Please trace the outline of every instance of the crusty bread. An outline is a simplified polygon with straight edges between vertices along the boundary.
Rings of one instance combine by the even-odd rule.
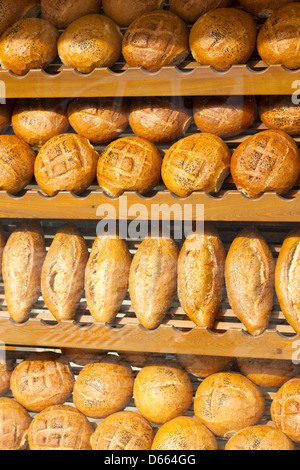
[[[196,355],[184,354],[176,354],[176,358],[182,366],[188,373],[201,380],[213,374],[218,372],[222,372],[230,370],[235,360],[235,357],[218,356]]]
[[[13,360],[6,357],[0,357],[0,397],[5,395],[9,390],[10,386],[10,379],[14,366],[14,362]]]
[[[294,103],[290,95],[264,95],[259,98],[259,103],[258,110],[261,121],[270,129],[281,130],[292,136],[300,134],[300,104]]]
[[[184,1],[178,0],[169,0],[170,10],[172,11],[183,19],[188,23],[194,23],[201,16],[207,12],[207,11],[212,10],[219,8],[228,7],[233,3],[233,0],[188,0]]]
[[[277,388],[283,385],[287,381],[298,374],[300,371],[300,366],[292,361],[276,359],[255,358],[237,357],[237,364],[242,374],[244,375],[257,385],[264,388]]]
[[[238,0],[240,5],[246,10],[258,17],[266,18],[270,16],[273,12],[277,10],[281,7],[286,4],[294,2],[298,0]]]
[[[143,14],[150,11],[157,10],[162,7],[166,0],[126,0],[126,3],[122,0],[103,0],[102,3],[105,14],[121,26],[128,26],[137,18]]]
[[[11,123],[11,119],[13,103],[13,100],[6,100],[6,104],[0,104],[0,134],[4,134],[8,129]]]
[[[225,451],[291,451],[296,449],[291,439],[281,431],[270,425],[263,425],[250,426],[243,429],[229,439],[225,446]]]
[[[97,13],[100,11],[102,0],[76,0],[75,2],[72,0],[41,0],[41,8],[43,17],[60,28],[64,28],[77,19],[86,15],[91,14]]]
[[[275,427],[281,431],[296,443],[300,443],[299,419],[300,387],[300,377],[296,377],[289,380],[279,388],[271,404],[271,417]]]
[[[1,0],[0,17],[0,36],[11,26],[18,21],[24,17],[33,17],[39,14],[41,9],[40,4],[40,0]]]
[[[7,397],[2,397],[0,400],[0,450],[3,451],[25,450],[26,446],[26,434],[31,422],[31,417],[26,409],[14,399]]]

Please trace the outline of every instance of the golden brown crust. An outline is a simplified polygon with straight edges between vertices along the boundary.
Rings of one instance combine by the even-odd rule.
[[[295,377],[286,382],[277,392],[271,404],[271,414],[272,420],[277,428],[281,430],[285,434],[296,443],[300,442],[299,422],[300,386],[300,377]]]
[[[116,450],[120,451],[131,450],[143,450],[145,451],[150,450],[154,435],[154,431],[150,423],[143,417],[136,412],[128,411],[120,411],[122,412],[115,413],[106,418],[100,423],[98,425],[94,433],[91,437],[92,450]]]
[[[176,292],[177,278],[177,270],[178,250],[174,241],[168,238],[152,238],[150,237],[143,240],[138,249],[132,261],[129,277],[129,292],[133,309],[141,325],[145,328],[150,330],[158,327],[162,322],[171,305],[173,299]]]
[[[190,33],[190,49],[195,60],[202,65],[209,65],[219,70],[223,70],[237,64],[245,64],[251,56],[255,49],[257,33],[256,25],[250,14],[236,8],[218,8],[220,9],[210,11],[200,17],[193,26]]]
[[[11,123],[11,119],[13,103],[13,100],[6,100],[6,103],[0,105],[0,134],[4,134],[8,129]]]
[[[291,451],[296,449],[293,443],[284,433],[270,425],[258,425],[254,426],[250,426],[243,429],[230,438],[225,446],[225,450],[230,451],[241,451],[239,450],[250,451]]]
[[[220,372],[230,370],[235,360],[235,358],[223,356],[207,356],[197,355],[181,354],[177,354],[176,357],[179,362],[186,371],[190,374],[200,379],[204,379],[210,375]]]
[[[31,16],[37,16],[40,12],[40,0],[2,0],[0,7],[0,36],[11,26],[18,21],[24,17]]]
[[[228,299],[233,311],[244,325],[249,333],[254,336],[262,334],[268,326],[273,304],[274,278],[275,265],[272,254],[265,240],[258,230],[254,227],[250,227],[243,230],[233,241],[228,252],[225,265],[225,278],[226,282]]]
[[[226,143],[220,138],[212,134],[202,133],[197,133],[179,140],[168,149],[163,160],[162,169],[162,179],[169,190],[179,197],[187,197],[194,191],[201,191],[209,193],[217,193],[220,189],[224,181],[229,174],[230,170],[230,165],[231,153]]]
[[[106,352],[101,350],[92,349],[70,348],[66,347],[68,348],[61,348],[61,350],[62,354],[68,357],[69,361],[79,365],[84,366],[90,363],[96,362],[102,359],[105,354],[106,356]]]
[[[24,450],[26,440],[25,436],[31,422],[31,417],[24,407],[12,398],[2,397],[0,400],[0,451],[7,450],[7,451],[20,450]]]
[[[28,441],[30,450],[67,450],[65,451],[75,450],[82,451],[91,450],[90,439],[94,430],[92,425],[86,417],[72,406],[68,405],[53,405],[45,409],[35,416],[30,425],[28,431]]]
[[[300,34],[300,2],[289,3],[276,10],[266,21],[258,33],[257,42],[257,49],[260,56],[268,65],[273,65],[277,64],[282,65],[289,69],[298,69],[300,66],[300,52],[299,48]]]
[[[169,0],[170,10],[179,16],[188,23],[194,23],[197,19],[208,11],[213,10],[219,8],[230,7],[234,0],[186,0],[184,3],[180,0]]]
[[[277,10],[285,4],[292,3],[297,0],[238,0],[240,5],[245,9],[251,13],[257,16],[265,18],[270,16],[273,12]]]
[[[192,234],[187,237],[180,252],[178,260],[178,297],[184,311],[193,322],[198,326],[210,328],[214,327],[216,317],[220,310],[224,291],[224,272],[226,253],[220,237],[214,227],[206,224],[204,230],[204,234]]]
[[[91,14],[80,18],[71,23],[61,35],[57,43],[59,57],[65,65],[72,67],[82,73],[90,73],[97,67],[110,67],[114,65],[120,56],[123,36],[118,26],[109,18],[103,15],[95,14]]]
[[[20,224],[9,237],[4,248],[2,260],[2,270],[5,294],[9,315],[15,322],[20,323],[24,322],[29,318],[31,311],[39,297],[41,289],[41,272],[43,263],[46,253],[44,236],[42,227],[38,221],[27,221]]]
[[[237,189],[243,192],[247,197],[252,198],[258,197],[264,193],[270,191],[283,195],[287,194],[290,189],[295,185],[299,175],[300,169],[300,157],[299,150],[296,143],[292,137],[282,131],[276,130],[266,130],[249,137],[237,147],[233,154],[231,161],[231,174]]]
[[[6,242],[6,238],[4,229],[2,223],[0,223],[0,276],[2,273],[2,263],[3,253]]]
[[[152,72],[160,69],[165,66],[181,64],[189,53],[188,37],[189,33],[186,24],[178,16],[171,12],[166,10],[156,10],[140,16],[130,24],[123,38],[122,50],[125,61],[132,67],[142,67],[147,70]]]
[[[136,191],[139,193],[144,194],[150,191],[160,182],[161,172],[162,157],[161,153],[153,143],[135,136],[131,136],[118,139],[109,144],[104,150],[100,156],[97,169],[97,177],[99,186],[109,195],[113,197],[119,197],[125,190],[132,191]]]
[[[297,374],[300,370],[299,365],[295,364],[291,361],[275,359],[277,360],[258,358],[237,358],[237,364],[242,374],[257,385],[264,388],[276,388],[282,386],[287,381]]]
[[[143,14],[155,10],[157,10],[163,6],[165,0],[127,0],[125,4],[123,0],[103,0],[103,9],[106,15],[108,16],[118,24],[121,26],[128,26],[137,18]]]
[[[60,28],[64,28],[77,19],[86,15],[91,14],[98,13],[100,10],[102,2],[101,0],[76,0],[76,3],[72,0],[41,0],[41,4],[42,14],[44,18],[54,24]]]
[[[10,379],[12,372],[14,368],[14,361],[6,357],[0,357],[0,397],[5,395],[9,390],[10,386]]]
[[[57,54],[57,41],[59,36],[59,32],[52,24],[45,20],[40,18],[27,18],[19,21],[5,31],[0,40],[0,61],[3,68],[10,70],[17,75],[25,75],[30,69],[45,69],[55,58]]]
[[[85,292],[87,304],[92,316],[96,321],[109,323],[113,321],[118,313],[127,292],[131,257],[126,241],[116,236],[98,236],[94,241],[85,271]]]
[[[57,321],[74,319],[84,288],[84,273],[89,254],[85,241],[80,232],[74,224],[68,223],[59,228],[54,238],[48,251],[43,265],[41,279],[41,291],[46,305]]]
[[[49,196],[54,196],[60,191],[72,191],[76,194],[82,193],[95,181],[97,165],[99,155],[87,139],[76,134],[62,134],[49,139],[40,150],[35,161],[34,172],[37,183],[42,190]]]
[[[300,134],[300,105],[294,103],[290,95],[279,96],[267,95],[259,97],[259,105],[258,110],[261,121],[270,129],[274,129],[283,131],[292,136]]]

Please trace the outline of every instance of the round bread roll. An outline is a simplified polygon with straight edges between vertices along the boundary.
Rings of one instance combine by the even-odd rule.
[[[150,423],[143,417],[137,413],[129,411],[122,411],[113,414],[104,419],[101,423],[99,423],[94,433],[91,437],[92,450],[113,450],[122,451],[129,450],[133,451],[142,450],[146,451],[151,449],[152,442],[154,437],[154,432]]]
[[[121,26],[128,26],[137,18],[143,14],[151,11],[160,9],[166,1],[164,0],[126,0],[126,3],[122,0],[103,0],[103,9],[105,14]]]
[[[193,115],[196,125],[201,132],[214,134],[222,138],[232,137],[240,134],[252,126],[257,114],[257,107],[255,97],[249,96],[232,96],[203,96],[195,97],[193,101]]]
[[[195,416],[216,435],[222,437],[228,437],[233,433],[237,432],[245,427],[257,424],[265,412],[265,401],[262,393],[258,387],[252,382],[241,374],[233,372],[222,372],[212,375],[204,379],[197,389],[194,402],[194,408]]]
[[[57,135],[62,134],[67,132],[69,128],[69,123],[67,115],[67,104],[65,101],[58,99],[31,99],[21,99],[17,100],[12,113],[12,126],[15,134],[33,147],[41,147],[51,138]]]
[[[280,430],[296,443],[300,443],[300,431],[299,427],[300,413],[300,377],[295,377],[283,384],[277,392],[271,404],[271,414],[272,420],[276,427],[276,428]]]
[[[269,425],[257,425],[255,426],[250,426],[243,429],[230,438],[225,446],[225,450],[230,451],[280,451],[278,450],[287,451],[291,451],[296,449],[292,441],[281,431]]]
[[[163,424],[180,415],[184,415],[191,405],[193,396],[193,389],[191,381],[187,373],[174,361],[167,360],[161,361],[157,360],[142,368],[137,375],[135,380],[133,389],[135,404],[139,412],[147,419],[151,422],[157,424]]]
[[[136,367],[141,368],[145,366],[151,359],[153,357],[153,353],[140,352],[130,351],[123,351],[119,353],[120,356],[125,358],[129,363],[132,367]]]
[[[0,400],[0,450],[5,451],[24,450],[26,447],[26,434],[31,422],[31,417],[25,408],[15,400],[7,397],[2,397]]]
[[[209,193],[218,193],[224,181],[230,172],[230,165],[231,153],[225,142],[220,138],[212,134],[204,133],[199,133],[183,138],[171,146],[167,151],[163,160],[161,172],[163,180],[167,188],[179,197],[187,197],[194,191],[201,191]]]
[[[134,67],[141,67],[149,71],[153,72],[158,70],[165,66],[179,66],[189,54],[188,36],[189,36],[187,27],[183,20],[173,13],[165,10],[156,10],[140,16],[130,24],[124,36],[122,46],[122,50],[124,58],[128,65]]]
[[[272,13],[284,5],[289,4],[287,3],[292,3],[297,0],[238,0],[240,5],[245,9],[256,16],[260,17],[265,18],[269,17]]]
[[[18,21],[24,17],[37,16],[40,12],[40,0],[2,0],[0,8],[0,36],[11,26]]]
[[[114,141],[107,146],[99,158],[97,170],[97,177],[99,186],[111,197],[119,197],[125,190],[132,191],[136,191],[139,193],[144,194],[150,191],[159,183],[161,176],[161,171],[162,157],[161,153],[155,145],[145,139],[133,136],[121,138]]]
[[[199,17],[207,12],[207,11],[212,10],[219,8],[228,7],[233,3],[233,0],[188,0],[184,2],[180,0],[169,0],[170,10],[172,11],[188,23],[194,23]]]
[[[123,36],[118,26],[109,18],[103,15],[91,14],[82,17],[72,22],[61,35],[57,43],[59,57],[64,64],[75,69],[84,74],[92,72],[96,67],[110,67],[114,65],[120,56]]]
[[[236,64],[246,64],[249,59],[255,50],[257,34],[256,25],[252,17],[244,11],[234,8],[220,8],[208,12],[199,18],[193,26],[190,33],[190,48],[195,61],[203,65],[208,65],[213,67],[218,70],[225,70]]]
[[[249,137],[237,147],[233,154],[231,161],[231,174],[237,189],[250,198],[256,198],[266,192],[271,191],[283,195],[287,194],[293,187],[296,183],[299,176],[300,168],[300,157],[299,150],[295,141],[287,134],[281,131],[275,130],[266,130]]]
[[[5,358],[0,355],[0,396],[4,396],[8,391],[10,387],[10,379],[14,368],[14,364],[12,360]]]
[[[180,97],[140,97],[132,99],[129,115],[129,123],[131,128],[136,135],[157,144],[170,142],[184,135],[187,131],[192,121],[192,117],[186,101]]]
[[[291,361],[283,360],[277,360],[258,358],[237,358],[237,363],[241,373],[257,385],[264,388],[274,388],[282,386],[286,382],[297,374],[300,370],[300,366],[295,364]]]
[[[10,385],[12,393],[15,399],[27,409],[35,412],[39,412],[48,407],[57,404],[62,404],[68,399],[72,392],[74,384],[74,379],[67,360],[64,356],[53,352],[41,352],[32,355],[17,365],[14,370],[11,376]]]
[[[57,57],[57,41],[59,36],[59,32],[52,24],[45,20],[40,18],[27,18],[19,21],[5,31],[0,40],[0,62],[3,68],[11,71],[17,75],[24,75],[29,71],[33,69],[45,69]]]
[[[133,372],[127,361],[117,356],[109,355],[96,363],[87,364],[80,372],[75,382],[73,393],[73,402],[78,409],[87,416],[92,418],[101,419],[124,409],[132,397],[134,380]]]
[[[13,104],[11,100],[6,100],[6,104],[0,104],[0,134],[4,134],[8,129],[11,123],[11,117]]]
[[[60,191],[73,191],[76,195],[83,192],[95,181],[99,155],[87,139],[76,134],[62,134],[49,139],[41,148],[36,158],[34,168],[34,172],[37,183],[42,191],[43,191],[49,196],[54,196]]]
[[[61,350],[62,354],[63,354],[68,357],[69,361],[79,365],[84,366],[90,363],[95,363],[93,362],[101,361],[106,354],[106,352],[101,350],[88,349],[66,348],[62,348]]]
[[[277,96],[275,95],[267,95],[259,97],[258,110],[261,121],[270,129],[281,130],[292,136],[300,134],[300,105],[292,102],[293,101],[290,95]]]
[[[92,425],[84,415],[71,405],[53,405],[45,409],[35,416],[28,429],[28,442],[30,450],[41,451],[62,450],[69,451],[73,450],[78,451],[82,451],[91,450],[90,440],[94,430]]]
[[[161,450],[165,451],[170,450],[190,451],[195,450],[209,451],[218,450],[218,445],[213,433],[196,418],[195,417],[179,416],[162,425],[158,430],[153,441],[152,447],[151,449],[156,451]]]
[[[177,354],[176,357],[179,362],[186,371],[199,379],[203,379],[211,375],[216,373],[230,370],[233,365],[235,358],[228,357],[224,356],[207,356],[197,355],[181,354]]]
[[[72,0],[41,0],[41,8],[43,17],[47,20],[55,25],[60,28],[65,28],[72,22],[83,16],[90,14],[98,13],[100,11],[102,2],[101,0],[76,0],[76,3]]]
[[[71,100],[68,109],[68,118],[71,125],[78,134],[88,139],[93,143],[104,143],[111,142],[122,134],[128,126],[128,117],[126,101],[120,98],[80,98]]]
[[[23,190],[33,179],[34,171],[34,164],[36,156],[35,152],[27,143],[15,136],[11,135],[0,135],[0,179],[1,177],[0,189],[8,192],[12,194],[16,194]]]
[[[267,65],[282,65],[289,69],[298,69],[300,66],[300,50],[299,46],[300,38],[300,2],[289,3],[276,10],[266,21],[263,25],[258,34],[257,41],[257,49],[260,56]]]

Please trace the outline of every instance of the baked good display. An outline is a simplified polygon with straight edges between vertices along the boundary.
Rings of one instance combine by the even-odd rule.
[[[28,442],[30,451],[55,451],[59,450],[64,451],[84,451],[91,450],[90,440],[94,430],[92,425],[86,417],[73,406],[64,404],[49,406],[34,417],[28,429]]]
[[[236,149],[233,153],[231,161],[231,174],[237,189],[250,198],[256,198],[267,192],[275,192],[281,195],[287,194],[295,185],[299,176],[300,170],[300,157],[299,150],[296,143],[292,137],[282,131],[276,130],[266,130],[258,133],[245,139]]]
[[[131,257],[126,241],[116,236],[106,235],[102,235],[95,238],[85,270],[85,292],[87,304],[92,316],[96,321],[109,323],[113,321],[118,313],[127,292]]]
[[[49,196],[54,196],[60,191],[72,191],[76,194],[82,194],[95,180],[99,155],[87,139],[76,134],[69,133],[56,136],[48,140],[41,148],[36,158],[34,168],[34,173],[37,183],[41,190]]]
[[[227,254],[225,265],[225,278],[227,290],[228,301],[233,311],[243,324],[249,333],[254,336],[258,336],[264,332],[268,326],[273,306],[273,300],[275,264],[272,253],[267,243],[261,233],[254,227],[247,227],[234,239]]]
[[[187,373],[174,361],[168,360],[162,361],[156,360],[142,368],[138,373],[135,379],[133,392],[135,404],[138,411],[153,424],[163,424],[178,416],[183,415],[191,407],[193,396],[193,389],[191,381]]]
[[[127,64],[132,67],[141,67],[151,72],[156,71],[166,66],[175,66],[180,65],[189,54],[189,47],[188,40],[189,34],[188,29],[183,20],[173,13],[167,10],[156,10],[140,16],[130,24],[124,35],[122,46],[122,54]]]
[[[160,427],[155,435],[151,450],[156,451],[161,450],[165,451],[169,450],[184,451],[189,451],[196,450],[207,451],[218,450],[218,445],[215,437],[212,432],[195,417],[183,416],[179,416],[167,422]]]
[[[264,388],[277,388],[281,386],[290,379],[298,374],[300,370],[300,366],[292,361],[276,359],[277,360],[261,358],[248,358],[237,358],[237,364],[241,373],[257,385]]]
[[[4,134],[9,128],[11,124],[11,119],[13,103],[12,100],[6,100],[6,101],[5,105],[4,103],[0,104],[0,134]]]
[[[100,11],[102,2],[101,0],[80,0],[75,2],[72,0],[41,0],[41,9],[43,17],[44,18],[52,23],[59,28],[64,28],[77,19],[86,15],[91,14],[97,13]]]
[[[171,305],[176,292],[177,280],[177,270],[178,250],[176,244],[172,239],[165,237],[147,237],[141,243],[131,263],[129,277],[129,292],[132,307],[141,325],[148,330],[156,329],[162,322]]]
[[[273,95],[264,95],[259,98],[258,107],[259,116],[262,122],[270,129],[274,129],[283,131],[290,135],[294,136],[300,134],[300,105],[293,102],[293,99],[288,95],[279,96]]]
[[[268,18],[259,31],[257,39],[257,49],[260,56],[267,65],[282,65],[289,69],[298,69],[300,66],[300,51],[299,47],[300,35],[300,2],[288,3],[278,9]]]
[[[154,431],[151,425],[144,417],[137,413],[130,411],[122,411],[113,414],[107,417],[98,424],[96,429],[91,438],[92,450],[108,450],[127,451],[125,450],[136,451],[150,451],[154,435]]]
[[[235,361],[235,358],[223,356],[212,356],[188,354],[176,354],[176,358],[178,361],[186,371],[188,373],[199,379],[203,379],[213,374],[230,370],[233,365]]]
[[[22,361],[15,367],[11,376],[10,385],[13,396],[18,402],[28,410],[35,412],[39,412],[48,407],[54,405],[62,404],[69,398],[72,393],[74,384],[74,378],[69,366],[67,358],[57,353],[50,351],[34,353]]]
[[[27,321],[31,314],[32,310],[40,295],[41,289],[41,275],[42,267],[46,254],[45,242],[43,230],[39,221],[25,221],[15,228],[7,240],[2,257],[2,272],[4,287],[5,298],[9,315],[16,323],[22,323]]]
[[[192,120],[192,116],[186,99],[179,97],[138,97],[132,99],[129,111],[129,123],[132,130],[136,135],[157,144],[170,142],[185,135],[191,124]]]
[[[225,446],[225,451],[292,451],[296,449],[291,439],[279,430],[269,425],[257,425],[255,426],[250,426],[243,429],[229,439]]]
[[[252,126],[257,115],[257,107],[256,98],[252,96],[242,96],[231,95],[229,96],[198,96],[193,98],[193,117],[197,127],[201,132],[214,134],[222,138],[226,138],[235,136],[241,134]]]
[[[271,405],[271,414],[272,420],[276,428],[280,430],[296,443],[300,443],[299,420],[300,385],[300,377],[295,377],[284,383],[276,393]]]
[[[26,434],[31,422],[31,417],[26,409],[19,403],[13,399],[8,397],[0,397],[0,450],[3,451],[25,450],[27,442],[26,439]]]
[[[32,148],[24,141],[13,135],[0,135],[0,174],[1,178],[0,189],[8,192],[12,194],[17,194],[21,191],[32,181],[34,173],[34,165],[36,154]]]
[[[62,354],[68,357],[69,362],[72,362],[79,365],[84,366],[90,363],[96,362],[102,359],[105,354],[106,356],[106,351],[95,349],[89,349],[73,348],[65,347],[61,349]]]
[[[225,287],[224,274],[225,260],[226,256],[225,249],[219,234],[215,228],[209,224],[205,224],[203,233],[193,233],[186,238],[179,254],[178,263],[178,296],[181,306],[188,317],[198,326],[209,328],[213,328],[218,314],[220,311]]]
[[[233,3],[233,0],[191,0],[184,2],[180,0],[169,0],[170,10],[179,16],[188,23],[194,23],[201,16],[207,12],[207,11],[212,10],[219,8],[228,7]]]
[[[112,141],[120,136],[125,131],[128,126],[128,120],[127,103],[125,99],[119,98],[96,98],[83,98],[73,99],[68,106],[68,118],[72,127],[77,133],[90,140],[91,143],[107,143]]]
[[[41,18],[26,18],[19,21],[14,24],[4,32],[0,39],[0,61],[2,68],[9,70],[17,75],[22,76],[33,69],[46,69],[51,62],[57,57],[57,42],[59,35],[58,30],[49,22]]]
[[[235,8],[220,8],[210,11],[201,16],[195,23],[190,32],[189,41],[191,52],[196,62],[202,65],[208,65],[213,67],[217,70],[224,70],[238,64],[246,64],[252,55],[256,47],[257,31],[255,22],[252,16],[248,13],[242,10]]]
[[[36,147],[41,147],[51,138],[57,135],[62,134],[67,132],[69,128],[69,123],[67,115],[67,101],[54,98],[35,99],[29,98],[24,98],[16,101],[12,114],[12,127],[15,134],[26,142],[31,146]]]
[[[73,68],[84,74],[90,73],[97,67],[105,67],[109,68],[115,64],[121,55],[122,40],[123,36],[118,26],[109,18],[103,15],[96,14],[92,14],[81,17],[70,24],[61,35],[57,44],[58,54],[63,64]]]
[[[212,134],[202,133],[197,133],[181,139],[175,143],[167,150],[163,161],[161,170],[162,178],[167,188],[177,196],[183,198],[188,197],[193,191],[202,191],[208,193],[218,193],[230,172],[230,168],[231,152],[227,144],[220,138]]]
[[[0,36],[11,26],[18,21],[24,17],[37,16],[40,12],[40,0],[1,0],[0,19]]]
[[[49,310],[58,322],[65,320],[73,320],[81,299],[84,288],[84,276],[86,264],[88,260],[89,254],[86,243],[79,230],[73,223],[66,223],[58,229],[48,251],[42,268],[41,281],[41,292],[46,305]]]
[[[151,11],[160,9],[166,1],[164,0],[127,0],[125,4],[122,0],[103,0],[102,3],[105,14],[121,26],[128,26],[137,18],[143,14]]]
[[[123,359],[114,355],[109,355],[95,363],[87,364],[80,372],[75,382],[73,393],[73,401],[76,407],[89,418],[102,419],[114,413],[121,411],[125,408],[132,397],[134,381],[134,376],[130,365]]]
[[[119,197],[125,191],[135,191],[141,194],[145,194],[154,188],[160,182],[161,176],[162,155],[159,149],[152,143],[145,139],[134,136],[130,136],[118,139],[107,145],[101,154],[98,162],[97,173],[97,178],[99,186],[103,189],[105,193],[112,197]]]
[[[211,375],[203,380],[196,392],[194,402],[194,410],[195,416],[217,436],[223,437],[227,437],[246,427],[257,424],[263,415],[266,407],[264,396],[259,388],[252,382],[241,374],[234,372],[221,372],[216,374]]]
[[[254,15],[259,17],[266,18],[270,16],[273,12],[277,10],[281,7],[286,4],[295,2],[297,0],[238,0],[239,4],[246,10]]]

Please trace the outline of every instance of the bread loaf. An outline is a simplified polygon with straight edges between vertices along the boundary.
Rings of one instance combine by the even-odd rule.
[[[13,102],[7,99],[5,104],[0,104],[0,134],[4,134],[9,128],[11,123],[11,118]]]
[[[274,95],[267,95],[259,97],[259,106],[258,110],[261,121],[270,129],[281,130],[292,136],[300,134],[300,105],[292,102],[293,101],[290,95],[278,96]]]
[[[41,279],[41,291],[46,305],[57,321],[74,319],[76,311],[81,299],[84,287],[84,273],[89,254],[87,246],[80,232],[74,224],[68,223],[59,228],[54,238],[48,251],[43,265]]]
[[[257,424],[263,415],[265,411],[266,406],[264,397],[260,389],[248,379],[242,375],[234,372],[221,372],[205,378],[196,391],[194,402],[194,412],[196,417],[216,435],[222,437],[229,437],[233,434],[246,427]]]
[[[64,28],[77,19],[86,15],[91,14],[98,13],[100,10],[102,2],[101,0],[76,0],[76,3],[72,0],[41,0],[41,5],[42,13],[43,17],[60,28]]]
[[[54,196],[60,191],[73,191],[76,195],[84,192],[94,181],[96,177],[97,164],[99,155],[87,139],[76,134],[62,134],[49,139],[40,150],[35,161],[34,172],[37,183],[42,191],[43,191],[49,196]]]
[[[23,406],[13,399],[8,397],[2,397],[0,400],[0,450],[3,451],[25,450],[26,446],[26,434],[31,422],[31,418],[28,412]]]
[[[42,227],[38,221],[25,221],[18,226],[9,237],[5,246],[2,259],[2,268],[5,296],[9,315],[15,322],[20,323],[27,321],[35,304],[40,296],[41,288],[41,275],[42,267],[46,253],[44,236]]]
[[[250,426],[243,429],[230,438],[225,447],[225,451],[280,451],[278,450],[287,451],[291,451],[296,449],[291,439],[279,430],[269,425],[257,425],[255,426]]]
[[[269,17],[272,13],[284,5],[288,3],[292,3],[297,0],[239,0],[239,3],[243,8],[256,16],[260,17],[265,18]]]
[[[3,253],[6,242],[6,238],[4,229],[2,224],[0,222],[0,276],[2,273],[2,261]]]
[[[237,364],[242,374],[257,385],[264,388],[277,388],[283,385],[287,381],[299,373],[300,369],[299,365],[293,363],[292,361],[276,359],[254,358],[237,358]]]
[[[124,36],[122,46],[122,51],[125,61],[132,67],[141,67],[151,72],[157,71],[163,67],[171,65],[174,66],[180,65],[189,54],[188,36],[189,36],[187,27],[183,20],[173,13],[165,10],[156,10],[140,16],[130,24]]]
[[[143,14],[154,10],[158,10],[165,2],[165,0],[126,0],[125,4],[122,0],[103,0],[103,9],[105,14],[121,26],[128,26],[137,18]]]
[[[84,366],[90,363],[93,363],[98,361],[102,359],[106,354],[106,352],[102,350],[94,349],[90,349],[72,348],[66,347],[68,348],[61,348],[61,351],[63,355],[67,356],[69,361],[79,365]]]
[[[5,31],[0,40],[0,61],[3,68],[11,71],[17,75],[23,76],[32,69],[45,69],[57,57],[57,42],[59,35],[58,31],[52,24],[45,20],[40,18],[27,18],[19,21]]]
[[[77,70],[82,73],[89,73],[98,67],[111,67],[116,63],[121,53],[122,41],[123,36],[118,26],[109,18],[103,15],[95,14],[90,14],[82,17],[72,22],[61,35],[57,43],[59,57],[64,64]]]
[[[214,328],[216,317],[220,310],[224,292],[224,270],[226,253],[218,232],[211,225],[205,225],[204,232],[199,234],[195,233],[188,236],[185,241],[179,255],[178,262],[178,297],[183,310],[196,325],[208,328]]]
[[[94,242],[91,251],[85,271],[85,291],[87,304],[92,316],[96,321],[109,323],[113,321],[118,313],[127,292],[131,257],[126,241],[116,236],[98,236]]]
[[[246,64],[249,59],[255,50],[257,34],[256,25],[251,15],[246,12],[236,8],[220,8],[210,11],[201,16],[192,27],[189,38],[190,48],[195,61],[203,65],[208,65],[213,67],[218,70],[224,70],[238,64]]]
[[[9,390],[10,386],[10,379],[14,366],[14,362],[10,359],[6,357],[1,357],[0,355],[0,397],[5,395]]]
[[[251,335],[256,336],[262,334],[268,326],[273,304],[274,278],[275,265],[272,254],[266,242],[260,232],[254,227],[250,227],[243,230],[233,241],[228,252],[225,265],[225,275],[228,299],[232,309]]]
[[[125,190],[137,192],[143,194],[147,193],[151,190],[160,182],[161,172],[162,157],[161,153],[155,145],[145,139],[133,136],[118,139],[109,144],[104,150],[100,156],[97,169],[97,177],[99,186],[111,197],[119,197]]]
[[[229,174],[230,170],[230,165],[231,153],[226,143],[220,138],[212,134],[202,133],[198,133],[184,138],[178,141],[169,148],[164,157],[161,171],[163,180],[167,188],[177,196],[182,198],[187,197],[194,191],[201,191],[209,193],[218,193],[224,181]]]
[[[178,250],[174,241],[167,237],[153,238],[149,237],[144,239],[140,245],[132,261],[129,277],[129,292],[133,309],[141,325],[145,328],[151,330],[157,328],[162,322],[171,305],[173,299],[176,292],[177,278],[177,270]]]
[[[190,0],[183,2],[180,0],[169,0],[170,10],[179,16],[188,23],[194,23],[201,16],[207,12],[207,11],[212,10],[219,8],[227,7],[231,6],[233,0]]]
[[[0,19],[0,36],[11,26],[18,21],[24,17],[37,16],[40,12],[40,0],[1,0]]]
[[[95,431],[91,437],[92,450],[102,450],[111,451],[115,450],[120,451],[124,451],[128,450],[133,451],[150,451],[154,435],[154,431],[150,423],[143,417],[136,412],[128,411],[120,411],[109,416],[99,423]]]
[[[293,187],[296,183],[299,176],[300,168],[300,157],[299,150],[296,143],[292,137],[282,131],[274,130],[266,130],[258,133],[245,139],[237,148],[232,155],[231,164],[231,174],[237,189],[250,198],[256,198],[267,192],[275,192],[281,195],[287,194]]]
[[[190,374],[199,379],[203,379],[213,374],[230,370],[233,365],[235,358],[223,356],[214,356],[183,354],[177,354],[176,357],[179,362],[186,371]]]
[[[296,377],[289,380],[279,388],[271,404],[271,414],[272,420],[275,426],[296,443],[300,442],[299,420],[300,386],[300,377]]]
[[[0,189],[8,192],[12,194],[16,194],[23,190],[33,179],[34,171],[34,164],[36,155],[33,149],[24,141],[13,135],[0,135],[0,179],[1,177]]]
[[[260,56],[267,65],[283,65],[288,69],[298,69],[300,66],[300,50],[299,46],[300,38],[300,2],[286,4],[275,11],[266,21],[263,25],[258,34],[257,41],[257,49]]]
[[[151,359],[153,357],[154,353],[143,352],[127,351],[122,351],[119,355],[127,360],[132,367],[136,367],[141,368],[145,366]]]

